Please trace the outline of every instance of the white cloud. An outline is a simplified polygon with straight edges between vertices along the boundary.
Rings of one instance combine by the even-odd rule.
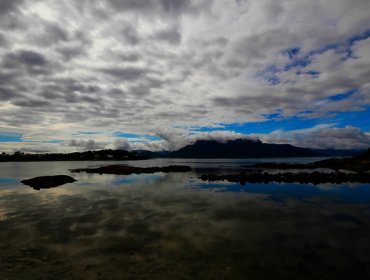
[[[107,143],[99,143],[91,139],[84,140],[82,139],[79,140],[73,139],[62,143],[62,145],[65,145],[71,147],[76,148],[82,151],[91,150],[95,150],[104,149],[107,145]]]
[[[23,132],[27,140],[81,140],[78,131],[101,131],[101,135],[92,135],[90,140],[114,146],[110,132],[121,131],[140,134],[160,132],[164,140],[156,143],[130,143],[133,147],[174,148],[183,144],[182,136],[190,134],[186,130],[177,136],[171,135],[175,127],[211,126],[223,123],[239,123],[265,120],[264,114],[280,113],[283,118],[311,109],[310,117],[321,117],[334,112],[362,110],[362,106],[370,104],[369,83],[370,70],[369,38],[355,43],[352,47],[353,58],[343,60],[343,52],[334,49],[316,53],[310,57],[311,63],[303,71],[314,70],[320,72],[319,76],[297,75],[295,67],[273,74],[283,82],[271,87],[266,78],[257,75],[272,65],[282,68],[292,61],[281,53],[286,49],[298,47],[302,56],[312,50],[338,43],[346,44],[349,38],[366,31],[370,26],[370,2],[366,0],[301,0],[199,1],[182,0],[138,1],[129,0],[119,1],[33,1],[0,1],[0,127],[9,127]],[[322,101],[327,97],[353,88],[361,89],[347,100],[335,102]],[[228,140],[229,134],[221,137]]]
[[[113,145],[115,149],[130,150],[131,150],[131,148],[130,144],[126,138],[118,138],[114,140]]]
[[[319,125],[310,129],[306,129],[291,131],[276,131],[270,134],[266,134],[254,135],[259,138],[264,142],[273,143],[288,143],[296,146],[312,148],[331,149],[329,148],[340,149],[366,149],[370,147],[370,133],[364,133],[361,129],[351,126],[347,126],[343,128],[337,128]]]

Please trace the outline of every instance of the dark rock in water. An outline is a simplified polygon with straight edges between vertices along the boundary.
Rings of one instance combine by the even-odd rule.
[[[145,173],[151,174],[152,173],[162,172],[166,173],[173,172],[187,172],[193,170],[188,166],[176,166],[174,165],[162,167],[136,167],[125,165],[120,164],[118,165],[112,165],[95,168],[75,169],[69,170],[72,172],[85,172],[89,173],[108,174],[112,174],[125,175]]]
[[[69,183],[71,183],[77,181],[73,178],[69,176],[65,175],[56,175],[54,176],[42,176],[29,179],[20,181],[25,185],[27,185],[37,190],[51,188],[60,186]]]

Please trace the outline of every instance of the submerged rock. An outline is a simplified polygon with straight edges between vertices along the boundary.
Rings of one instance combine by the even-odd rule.
[[[112,165],[95,168],[72,169],[71,172],[85,172],[90,173],[107,174],[128,175],[132,174],[149,173],[165,172],[163,173],[176,172],[187,172],[193,170],[188,166],[178,166],[174,165],[162,167],[135,167],[127,165],[120,164],[116,165]]]
[[[65,175],[56,175],[54,176],[42,176],[29,179],[20,181],[24,184],[31,187],[36,190],[51,188],[60,186],[69,183],[71,183],[77,181],[73,178],[69,176]]]

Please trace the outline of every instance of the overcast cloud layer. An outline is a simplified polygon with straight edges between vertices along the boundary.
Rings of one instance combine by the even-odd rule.
[[[317,148],[366,148],[370,146],[370,136],[368,123],[370,99],[370,0],[237,0],[233,1],[189,0],[138,0],[74,1],[0,0],[0,136],[3,140],[0,144],[0,151],[68,151],[107,148],[144,148],[153,150],[176,149],[197,139],[212,139],[223,140],[247,137],[258,138],[266,142],[284,143]],[[293,118],[297,120],[318,120],[311,128],[275,129],[261,133],[242,133],[229,129],[221,129],[227,124],[240,124],[247,128],[249,123],[288,120]],[[336,121],[343,113],[362,114],[363,122],[352,123],[350,117],[340,124]],[[212,128],[211,133],[201,128]]]

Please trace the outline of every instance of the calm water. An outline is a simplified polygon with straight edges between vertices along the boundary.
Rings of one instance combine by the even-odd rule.
[[[208,183],[199,180],[197,172],[210,169],[214,172],[228,172],[241,167],[246,168],[257,160],[161,160],[128,162],[138,166],[160,166],[172,164],[190,165],[195,168],[194,172],[180,173],[120,176],[77,173],[72,175],[67,169],[108,164],[110,162],[64,162],[0,163],[0,279],[370,279],[370,184],[317,185],[279,184],[247,184],[243,186],[237,183],[217,182]],[[59,174],[70,175],[79,181],[56,188],[37,191],[23,185],[18,181],[37,176]],[[312,159],[288,159],[292,162],[306,162],[316,160]]]

